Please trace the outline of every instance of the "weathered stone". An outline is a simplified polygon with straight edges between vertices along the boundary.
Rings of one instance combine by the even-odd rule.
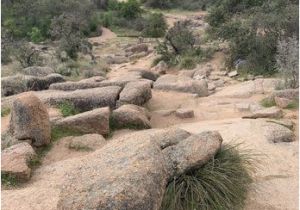
[[[109,134],[110,128],[109,130],[109,125],[110,109],[107,107],[103,108],[101,108],[95,109],[91,111],[86,112],[64,118],[55,122],[55,126],[59,127],[60,128],[68,129],[88,134],[97,133],[102,135],[106,135]]]
[[[250,104],[248,103],[239,103],[235,105],[236,109],[241,112],[248,111],[250,110]]]
[[[156,210],[160,209],[161,202],[163,197],[167,181],[173,178],[172,176],[200,166],[204,164],[217,152],[220,147],[222,140],[218,134],[213,132],[208,132],[187,138],[185,137],[179,141],[173,141],[175,143],[163,149],[160,145],[159,140],[166,140],[168,131],[154,130],[133,133],[111,141],[99,150],[90,155],[88,160],[82,162],[65,176],[64,185],[59,189],[61,190],[57,208],[60,209],[100,209],[107,210],[111,209],[118,210],[147,210],[151,209]],[[172,141],[172,137],[167,140]]]
[[[260,110],[258,110],[249,115],[242,117],[245,118],[255,119],[258,118],[280,118],[284,115],[283,114],[282,110],[276,107],[269,107],[271,108],[267,108]]]
[[[72,103],[75,107],[81,111],[87,111],[96,108],[109,106],[109,107],[113,108],[116,106],[116,102],[119,96],[120,90],[121,92],[121,87],[115,86],[111,86],[107,87],[103,87],[90,89],[86,89],[66,92],[62,91],[57,92],[54,94],[46,97],[44,100],[47,104],[54,105],[58,105],[62,103],[67,101]]]
[[[168,71],[168,66],[164,61],[160,61],[156,66],[151,69],[153,71],[157,72],[159,74],[166,74],[167,69]]]
[[[175,113],[177,117],[182,118],[193,118],[194,116],[194,112],[193,110],[185,109],[177,109]]]
[[[149,80],[156,81],[160,75],[157,73],[151,71],[140,69],[136,69],[132,71],[134,72],[138,72],[138,74],[140,74],[142,78]]]
[[[105,59],[108,64],[117,64],[128,63],[129,61],[129,59],[127,57],[123,56],[109,56],[105,58]]]
[[[21,181],[26,181],[30,179],[31,171],[30,167],[28,166],[28,162],[35,156],[35,152],[31,146],[28,143],[24,142],[12,146],[6,149],[1,152],[1,172],[2,174],[14,177],[18,180]]]
[[[151,83],[147,81],[137,81],[135,82],[131,82],[127,83],[122,91],[121,91],[118,102],[118,106],[125,104],[131,104],[140,105],[140,106],[146,103],[146,102],[152,98],[151,85]]]
[[[294,128],[294,124],[293,121],[292,121],[288,119],[282,119],[280,120],[273,119],[266,121],[269,122],[281,125],[288,128],[288,129],[292,130]]]
[[[85,134],[87,135],[72,137],[72,138],[69,144],[69,148],[71,149],[87,151],[93,151],[102,147],[107,143],[105,139],[102,135],[96,134]]]
[[[293,102],[293,100],[287,98],[275,97],[274,96],[274,100],[277,106],[281,108],[284,108],[289,107],[287,106]]]
[[[193,79],[199,80],[208,78],[208,77],[210,74],[212,70],[212,69],[208,67],[203,67],[205,68],[202,68],[198,70],[196,70],[193,76]]]
[[[11,111],[11,117],[9,127],[9,132],[19,140],[31,139],[34,146],[39,146],[46,145],[50,143],[50,131],[51,133],[49,117],[47,109],[43,103],[31,92],[27,92],[29,93],[24,93],[19,96],[13,103]]]
[[[46,76],[50,74],[55,73],[55,72],[52,68],[48,67],[34,66],[25,68],[22,70],[25,75],[28,75],[41,77]]]
[[[223,140],[219,133],[214,131],[209,131],[207,132],[203,132],[197,135],[193,135],[173,146],[167,147],[163,152],[167,158],[169,167],[169,173],[172,173],[171,177],[182,174],[188,171],[193,168],[197,168],[203,165],[215,155],[218,150],[221,146]]]
[[[286,90],[282,90],[274,91],[271,96],[274,97],[283,98],[291,100],[298,99],[299,97],[299,90],[297,89],[284,89]]]
[[[72,91],[80,89],[88,89],[100,87],[101,87],[105,86],[99,82],[93,82],[95,83],[89,82],[66,82],[62,83],[58,83],[50,85],[49,89],[58,90],[68,91]]]
[[[146,129],[151,128],[151,125],[149,120],[150,116],[148,112],[145,108],[130,104],[128,104],[122,106],[115,110],[113,112],[111,116],[111,123],[114,128],[129,128],[142,129]]]
[[[238,72],[236,71],[231,71],[233,72],[229,72],[228,75],[230,77],[234,77],[238,76]]]
[[[290,142],[295,141],[295,137],[293,132],[291,130],[284,126],[278,124],[272,123],[268,124],[270,125],[264,127],[264,134],[268,141],[275,143],[284,142]]]
[[[57,74],[50,74],[44,77],[39,77],[24,75],[20,75],[5,77],[1,78],[1,86],[2,96],[8,96],[28,91],[33,90],[37,91],[42,90],[48,89],[49,87],[52,83],[61,82],[65,81],[64,79],[61,75]]]
[[[201,97],[203,96],[207,96],[208,94],[208,86],[206,81],[204,80],[194,80],[188,77],[179,76],[173,75],[164,75],[160,77],[159,77],[155,83],[154,84],[154,89],[167,90],[177,91],[182,92],[194,93]]]

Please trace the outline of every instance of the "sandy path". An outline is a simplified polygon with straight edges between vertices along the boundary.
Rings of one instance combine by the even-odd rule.
[[[118,36],[109,29],[104,27],[102,27],[102,34],[101,36],[89,38],[89,41],[92,43],[103,43],[111,39],[113,39],[117,37]]]
[[[264,154],[264,156],[259,157],[260,167],[254,175],[255,180],[247,200],[245,210],[296,210],[298,206],[298,162],[299,158],[298,146],[299,142],[297,141],[290,143],[278,144],[274,144],[267,141],[263,130],[266,124],[265,120],[242,120],[241,117],[247,113],[237,110],[236,105],[240,103],[258,103],[266,95],[260,94],[255,94],[250,97],[242,98],[221,97],[217,94],[202,98],[195,98],[192,94],[173,92],[168,92],[152,90],[153,97],[146,105],[152,114],[151,124],[155,128],[163,128],[172,126],[179,127],[193,133],[198,133],[205,130],[217,130],[222,134],[225,143],[232,142],[238,143],[243,141],[247,147],[252,149],[258,153]],[[34,173],[31,181],[20,189],[11,191],[2,191],[3,198],[5,201],[2,207],[9,210],[18,209],[55,209],[59,191],[59,186],[63,179],[62,175],[65,171],[70,170],[85,158],[84,153],[70,152],[66,147],[68,141],[55,143],[53,148],[44,159],[44,165],[36,171]],[[128,71],[139,68],[144,69],[150,69],[152,61],[155,56],[153,52],[151,54],[134,62],[111,66],[112,70],[108,75],[108,78],[122,76],[126,77]],[[196,117],[189,119],[179,119],[172,114],[169,116],[163,116],[156,111],[165,110],[174,110],[179,108],[185,108],[194,110]],[[110,30],[103,28],[103,36],[99,37],[91,38],[92,42],[104,43],[110,45],[113,40],[119,39]],[[180,20],[185,19],[192,15],[206,15],[200,11],[199,13],[180,14],[166,13],[167,23],[171,25]],[[224,64],[224,55],[218,51],[210,62],[214,70],[212,74],[218,73]],[[285,111],[285,118],[290,119],[298,126],[298,111]],[[113,136],[119,136],[132,131],[128,130],[119,130]],[[49,109],[50,116],[56,117],[59,116],[57,110]],[[226,84],[227,88],[240,82],[234,80],[230,80]],[[2,118],[3,126],[8,125],[8,118]],[[297,137],[300,136],[296,128],[295,133]],[[38,205],[34,207],[30,204],[37,203],[38,199]],[[118,52],[117,48],[109,50]]]

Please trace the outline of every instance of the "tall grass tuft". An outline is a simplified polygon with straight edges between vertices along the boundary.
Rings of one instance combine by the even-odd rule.
[[[246,150],[242,151],[238,151],[236,146],[225,145],[220,150],[213,159],[212,159],[206,164],[200,168],[177,177],[168,184],[162,203],[161,210],[233,210],[242,209],[249,187],[252,182],[251,173],[255,169],[253,165],[254,160],[251,151]]]

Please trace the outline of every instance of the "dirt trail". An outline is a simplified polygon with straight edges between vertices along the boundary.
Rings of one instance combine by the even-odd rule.
[[[259,153],[264,154],[259,160],[262,167],[254,174],[255,181],[248,197],[245,210],[296,210],[298,205],[298,140],[292,143],[274,144],[267,141],[263,133],[263,129],[265,125],[265,120],[242,120],[241,117],[248,113],[237,110],[237,104],[258,104],[261,99],[266,96],[262,94],[253,94],[252,96],[243,98],[236,98],[218,94],[213,94],[208,97],[198,98],[191,94],[174,92],[168,92],[152,90],[153,98],[145,105],[152,114],[151,123],[154,128],[163,128],[173,126],[182,128],[193,133],[198,133],[205,130],[218,130],[222,134],[225,143],[232,142],[239,143],[243,142],[248,147]],[[16,191],[13,195],[8,191],[2,191],[4,198],[9,199],[5,203],[5,209],[13,209],[17,206],[21,209],[33,209],[30,205],[30,201],[46,199],[48,202],[41,202],[37,209],[55,209],[53,203],[57,202],[59,190],[55,187],[62,181],[61,171],[70,170],[85,157],[77,158],[87,153],[70,152],[65,148],[66,142],[60,142],[55,145],[53,149],[44,159],[44,166],[35,172],[30,182],[21,189]],[[123,64],[112,65],[107,78],[122,76],[126,76],[127,72],[133,69],[149,69],[156,54],[152,53],[136,61]],[[108,52],[119,52],[116,46],[121,42],[127,41],[118,37],[108,29],[103,28],[103,35],[100,37],[90,38],[92,42],[102,43],[103,45],[110,46]],[[196,117],[189,119],[180,119],[171,114],[168,116],[162,116],[159,112],[163,110],[175,110],[179,108],[185,108],[194,110]],[[176,21],[186,19],[192,16],[202,16],[206,14],[205,11],[185,14],[166,13],[167,23],[172,26]],[[219,74],[224,65],[224,54],[218,51],[210,62],[213,68],[212,75]],[[298,126],[298,111],[285,111],[285,118],[290,119]],[[218,88],[218,92],[240,82],[227,78],[225,87]],[[135,132],[128,130],[122,130],[115,133],[115,136],[119,136],[129,132]],[[57,110],[50,110],[49,112],[53,117],[58,116]],[[26,193],[34,195],[27,201],[23,203],[22,198],[27,199]],[[59,170],[53,170],[51,164],[59,166]],[[7,118],[2,118],[2,124],[7,124]],[[299,136],[297,128],[295,132],[297,137]],[[134,43],[138,41],[130,39]],[[47,189],[48,185],[51,190]],[[14,198],[18,198],[15,202]],[[68,159],[76,157],[75,159]]]

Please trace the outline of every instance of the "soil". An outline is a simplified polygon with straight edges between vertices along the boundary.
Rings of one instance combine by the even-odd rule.
[[[152,114],[151,123],[153,128],[163,128],[172,126],[181,128],[193,133],[198,133],[205,130],[218,130],[224,139],[224,143],[232,142],[239,143],[259,154],[257,158],[257,170],[253,176],[255,180],[250,191],[246,204],[245,210],[298,210],[298,162],[299,158],[298,145],[299,132],[298,127],[298,110],[284,110],[284,118],[294,121],[296,142],[275,144],[267,142],[263,134],[263,120],[242,120],[241,117],[248,113],[237,110],[236,105],[242,103],[252,103],[257,104],[267,95],[255,94],[249,97],[237,98],[213,94],[207,97],[200,98],[188,93],[169,92],[152,90],[153,98],[145,105]],[[68,139],[55,143],[50,152],[43,158],[41,167],[34,172],[30,182],[15,190],[2,190],[2,209],[12,210],[17,209],[55,209],[59,191],[57,187],[62,181],[62,171],[71,170],[88,152],[70,151],[67,147]],[[108,78],[125,75],[129,70],[138,68],[149,69],[156,54],[152,53],[134,62],[111,66],[112,70],[108,74]],[[119,38],[110,30],[103,28],[103,36],[91,38],[90,41],[104,44],[108,48],[94,51],[100,55],[103,51],[112,52],[117,48],[111,48],[112,44],[129,41],[123,38]],[[195,118],[185,119],[180,119],[172,113],[166,117],[159,113],[163,110],[175,110],[179,108],[192,109],[195,114]],[[213,74],[218,74],[224,66],[224,53],[218,51],[209,62],[213,67]],[[176,21],[185,19],[195,15],[205,15],[204,11],[186,14],[166,13],[168,25],[173,25]],[[226,77],[225,87],[218,88],[217,92],[240,82]],[[2,123],[1,132],[5,131],[9,123],[9,116],[1,118]],[[50,117],[61,117],[57,109],[48,108]],[[121,130],[114,132],[112,138],[134,131],[129,130]],[[33,202],[40,203],[34,207],[29,204]],[[137,43],[137,39],[130,40]]]

